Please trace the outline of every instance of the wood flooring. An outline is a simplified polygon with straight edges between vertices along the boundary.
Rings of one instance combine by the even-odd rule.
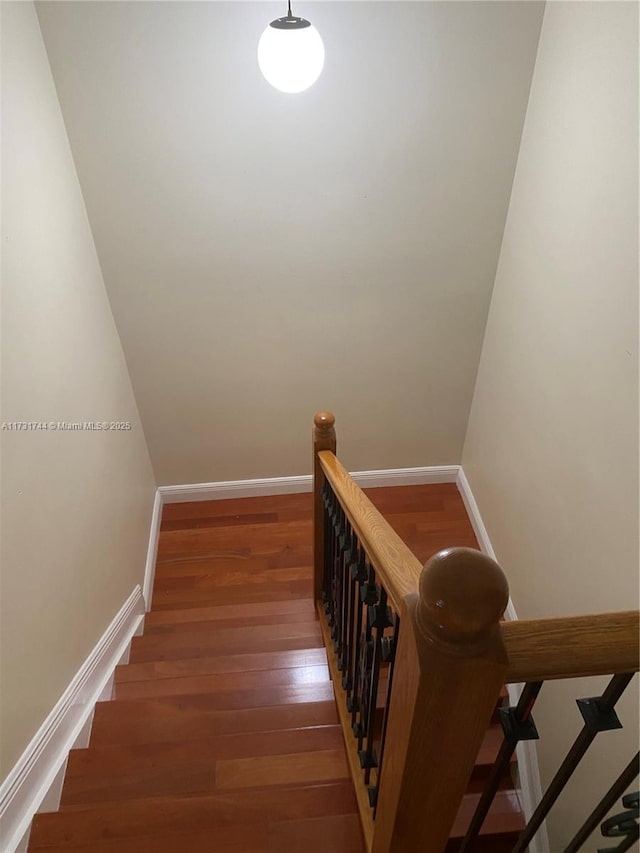
[[[144,635],[133,639],[129,664],[117,668],[113,701],[97,703],[89,747],[70,752],[59,812],[34,816],[29,851],[92,853],[363,853],[360,827],[320,631],[312,599],[311,495],[301,494],[165,505],[163,513],[151,612],[146,615]],[[370,489],[366,492],[422,562],[441,548],[459,545],[478,547],[455,484]],[[512,790],[501,789],[478,849],[499,853],[523,822]],[[488,731],[454,829],[450,850],[456,850],[499,744],[499,733],[495,725]]]

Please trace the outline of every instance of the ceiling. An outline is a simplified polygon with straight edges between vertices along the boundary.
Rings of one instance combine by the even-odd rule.
[[[461,452],[534,64],[543,6],[533,2],[344,2],[294,3],[294,13],[310,18],[324,38],[327,64],[318,82],[305,93],[287,96],[270,88],[257,70],[256,44],[266,22],[284,13],[284,4],[242,2],[40,2],[37,11],[104,275],[159,483],[184,483],[303,473],[309,469],[308,431],[314,409],[333,408],[338,416],[345,462],[352,470],[457,462]]]

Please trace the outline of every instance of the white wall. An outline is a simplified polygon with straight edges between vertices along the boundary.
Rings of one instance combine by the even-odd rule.
[[[284,95],[268,86],[257,67],[256,46],[266,23],[282,13],[282,3],[48,2],[38,4],[39,15],[96,242],[159,482],[165,484],[299,474],[310,471],[309,435],[314,411],[327,407],[337,414],[341,457],[351,470],[459,462],[523,121],[543,7],[531,2],[414,3],[386,2],[301,3],[295,11],[312,19],[326,42],[326,64],[318,83],[302,95]]]
[[[2,273],[3,295],[2,360],[3,422],[131,421],[132,429],[124,432],[30,431],[3,430],[1,652],[2,657],[1,724],[2,778],[6,775],[136,584],[142,580],[155,482],[124,358],[106,294],[82,196],[33,3],[2,2]]]
[[[499,559],[508,576],[515,605],[521,618],[630,609],[638,607],[638,3],[556,2],[547,4],[462,462]],[[621,707],[625,732],[599,736],[597,747],[557,806],[550,823],[553,853],[563,848],[571,833],[637,749],[637,689]],[[536,718],[542,731],[541,758],[544,781],[548,781],[581,722],[572,698],[597,694],[599,686],[582,683],[545,686]]]

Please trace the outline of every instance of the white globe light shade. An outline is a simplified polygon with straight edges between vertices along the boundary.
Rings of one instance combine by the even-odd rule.
[[[319,77],[324,65],[325,54],[323,42],[316,28],[312,25],[299,29],[281,30],[268,24],[261,37],[258,46],[258,63],[261,71],[266,80],[277,89],[286,93],[298,93],[310,87]]]

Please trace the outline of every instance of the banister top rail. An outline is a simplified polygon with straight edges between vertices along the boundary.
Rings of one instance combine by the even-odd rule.
[[[502,634],[509,661],[506,679],[508,683],[532,682],[556,679],[635,672],[640,669],[640,615],[638,611],[624,611],[590,615],[532,620],[519,620],[502,623]]]
[[[331,451],[324,450],[317,453],[323,471],[347,516],[350,523],[385,589],[395,609],[399,612],[404,598],[408,595],[418,593],[422,564],[358,486],[336,457]]]

